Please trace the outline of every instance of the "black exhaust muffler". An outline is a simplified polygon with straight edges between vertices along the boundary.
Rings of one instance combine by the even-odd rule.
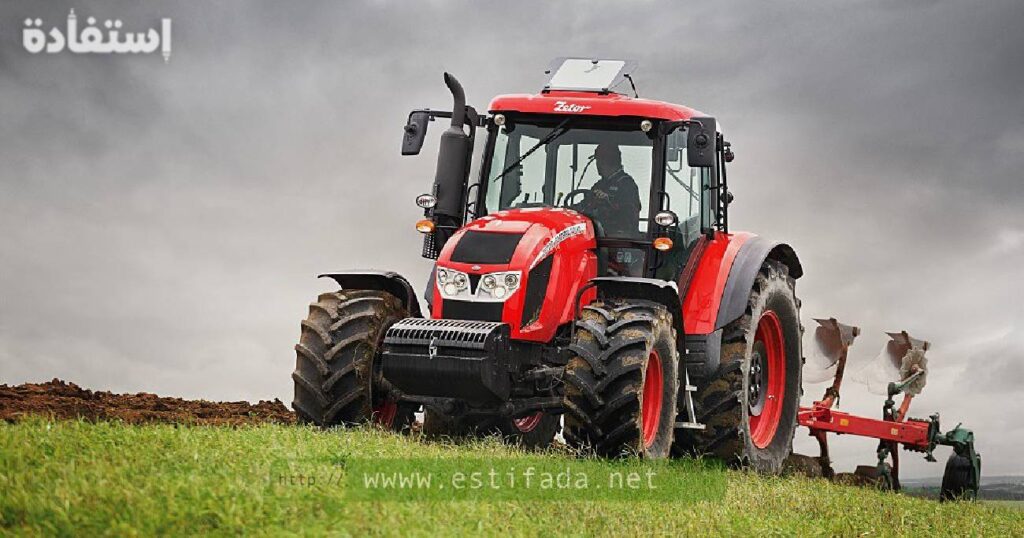
[[[465,132],[466,110],[465,94],[463,88],[457,79],[449,73],[444,73],[444,80],[453,97],[452,117],[450,126],[441,136],[434,185],[434,192],[437,202],[433,212],[439,232],[436,243],[438,251],[454,231],[465,219],[466,197],[473,146],[471,136]]]

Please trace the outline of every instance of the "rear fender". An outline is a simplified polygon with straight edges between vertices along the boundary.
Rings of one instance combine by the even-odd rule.
[[[754,235],[742,244],[728,273],[728,278],[721,299],[714,329],[721,329],[742,316],[747,308],[751,291],[758,273],[765,260],[772,259],[780,262],[788,268],[790,277],[796,279],[802,277],[802,267],[792,247],[785,243],[775,242]]]
[[[691,373],[699,377],[707,375],[716,370],[720,363],[720,352],[723,327],[741,317],[746,310],[754,281],[764,261],[770,258],[780,261],[788,267],[790,276],[798,279],[802,274],[802,269],[795,253],[789,245],[770,241],[752,234],[740,232],[733,234],[717,233],[704,250],[693,276],[685,286],[686,295],[682,307],[685,324],[685,340],[683,350],[684,362]]]
[[[328,277],[334,279],[342,289],[353,290],[378,290],[390,293],[400,300],[408,311],[411,317],[422,317],[415,291],[406,279],[397,273],[389,271],[364,270],[366,271],[348,271],[320,274],[318,278]]]

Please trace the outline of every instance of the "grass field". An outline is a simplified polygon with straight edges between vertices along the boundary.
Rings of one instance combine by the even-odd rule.
[[[726,474],[727,487],[724,499],[694,504],[626,501],[380,502],[355,501],[347,497],[344,483],[331,480],[347,458],[380,458],[387,457],[509,459],[529,457],[490,439],[463,445],[433,443],[372,430],[322,432],[310,428],[272,425],[235,428],[162,425],[141,426],[34,419],[15,424],[0,423],[0,534],[91,535],[191,534],[195,533],[295,535],[320,534],[355,535],[638,535],[651,533],[681,535],[938,535],[957,534],[1007,536],[1024,534],[1024,511],[989,504],[947,504],[798,478],[767,478],[736,471],[707,470]],[[571,458],[555,452],[546,458]]]

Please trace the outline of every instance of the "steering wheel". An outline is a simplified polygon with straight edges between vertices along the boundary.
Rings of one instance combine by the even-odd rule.
[[[585,205],[592,193],[591,189],[575,189],[571,191],[563,198],[562,207],[569,208],[572,206],[580,206]],[[577,204],[571,204],[572,200],[582,193],[583,199]]]

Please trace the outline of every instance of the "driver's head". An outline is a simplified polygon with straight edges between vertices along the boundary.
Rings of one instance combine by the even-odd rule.
[[[622,159],[620,150],[618,145],[610,143],[604,143],[597,146],[594,154],[597,170],[601,177],[608,177],[622,169]]]

